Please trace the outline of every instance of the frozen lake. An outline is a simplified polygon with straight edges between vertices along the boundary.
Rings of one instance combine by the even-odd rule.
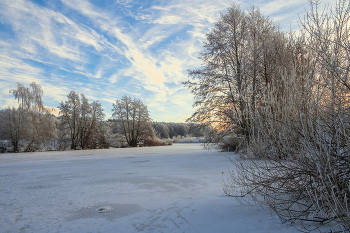
[[[47,152],[8,154],[0,154],[0,232],[129,232],[277,232],[296,232],[294,228],[282,224],[276,216],[254,204],[241,204],[235,199],[223,195],[222,186],[222,172],[227,173],[227,169],[231,167],[225,156],[236,157],[233,153],[202,150],[201,144],[175,144],[171,146],[157,147],[109,149],[59,152]]]

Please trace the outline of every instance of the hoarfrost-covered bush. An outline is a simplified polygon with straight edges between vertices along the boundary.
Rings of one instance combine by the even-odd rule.
[[[172,145],[173,141],[174,140],[168,139],[161,139],[154,137],[153,138],[149,138],[145,140],[144,141],[143,146],[161,146]]]
[[[158,138],[154,137],[155,138],[149,138],[145,140],[144,141],[143,145],[146,146],[165,146],[165,142],[162,140]]]
[[[195,122],[207,122],[215,131],[213,139],[224,144],[229,135],[242,135],[246,154],[239,159],[231,161],[235,168],[224,179],[224,193],[239,198],[249,196],[263,205],[269,206],[284,222],[299,223],[303,230],[312,231],[326,224],[336,232],[350,232],[350,196],[350,125],[349,108],[350,84],[349,80],[350,48],[349,28],[350,10],[350,2],[341,0],[333,7],[320,12],[320,2],[310,0],[311,10],[301,22],[300,36],[280,32],[274,23],[260,15],[259,11],[254,8],[247,12],[242,11],[234,4],[219,20],[212,31],[207,34],[207,39],[200,57],[204,65],[202,69],[190,71],[190,75],[195,81],[185,83],[196,97],[197,110],[190,119]]]
[[[185,137],[183,138],[180,137],[173,139],[173,142],[176,143],[204,143],[208,141],[203,137],[199,138],[195,137]]]

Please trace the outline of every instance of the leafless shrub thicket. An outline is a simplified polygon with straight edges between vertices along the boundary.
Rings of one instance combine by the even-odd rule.
[[[160,139],[156,137],[152,137],[154,138],[149,138],[145,140],[144,139],[144,144],[142,145],[147,146],[161,146],[172,145],[173,141],[170,139]]]
[[[280,32],[279,28],[272,22],[260,15],[259,11],[253,8],[248,13],[244,13],[234,4],[209,33],[200,58],[205,65],[202,69],[189,72],[194,81],[184,83],[195,94],[197,111],[189,120],[211,124],[218,132],[215,137],[224,140],[230,140],[230,135],[244,137],[245,159],[231,161],[235,167],[224,181],[224,190],[227,195],[238,197],[250,196],[257,202],[268,206],[278,214],[283,221],[300,223],[305,231],[312,230],[326,224],[345,232],[350,231],[349,197],[350,193],[349,134],[350,122],[349,107],[350,85],[349,79],[350,57],[349,23],[350,11],[349,2],[341,0],[333,7],[320,11],[320,1],[310,1],[310,10],[300,24],[301,32],[299,36]]]

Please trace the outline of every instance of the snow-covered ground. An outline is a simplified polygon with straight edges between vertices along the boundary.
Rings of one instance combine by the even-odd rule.
[[[236,154],[225,152],[207,151],[202,149],[200,144],[175,144],[171,146],[138,148],[110,149],[56,152],[44,152],[9,154],[0,154],[0,232],[138,232],[280,232],[296,232],[295,228],[281,224],[277,216],[273,215],[266,209],[262,209],[255,204],[241,204],[235,199],[223,195],[222,186],[222,172],[226,172],[230,165],[224,155],[234,158]]]

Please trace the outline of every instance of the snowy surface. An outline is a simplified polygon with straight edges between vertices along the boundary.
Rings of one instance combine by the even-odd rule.
[[[273,215],[266,209],[262,209],[255,204],[241,204],[235,199],[223,195],[222,186],[222,172],[226,172],[230,165],[224,155],[234,158],[236,154],[202,150],[201,144],[175,144],[171,146],[155,147],[54,152],[45,152],[10,154],[0,154],[0,232],[140,232],[275,232],[284,233],[297,231],[293,227],[281,224],[277,216]]]

